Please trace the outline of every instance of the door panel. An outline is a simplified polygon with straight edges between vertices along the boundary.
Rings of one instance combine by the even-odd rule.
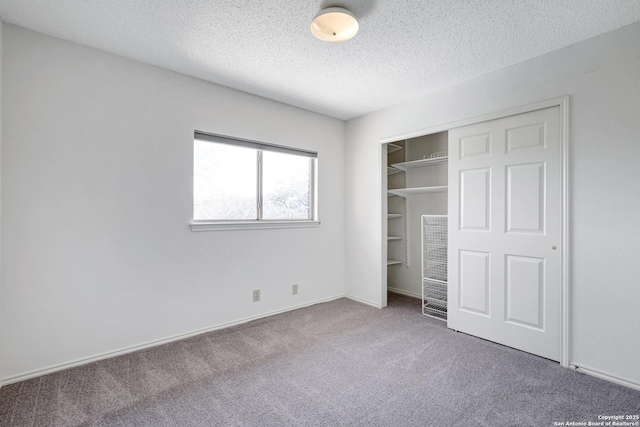
[[[506,129],[506,152],[510,153],[516,150],[526,148],[545,148],[545,123],[535,123],[537,124],[528,125],[516,128]]]
[[[460,251],[460,299],[459,308],[477,314],[490,315],[490,301],[489,260],[490,254],[485,252],[469,251]]]
[[[459,141],[459,148],[460,158],[466,158],[484,156],[490,155],[490,134],[482,134],[478,135],[473,135],[461,138]]]
[[[482,230],[489,231],[490,227],[489,214],[490,216],[490,169],[480,169],[460,171],[460,229],[469,230]]]
[[[506,255],[506,266],[507,270],[506,277],[506,302],[507,312],[506,321],[539,329],[543,329],[544,307],[544,260],[539,258]]]
[[[545,170],[545,163],[532,163],[534,164],[516,165],[507,165],[507,181],[506,186],[507,232],[519,232],[544,234]]]
[[[553,107],[449,130],[449,274],[448,327],[555,360],[560,358],[561,247],[558,251],[562,239],[562,164],[560,107]]]

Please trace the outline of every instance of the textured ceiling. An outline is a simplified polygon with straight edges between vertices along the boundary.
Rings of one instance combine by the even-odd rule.
[[[629,24],[640,21],[640,0],[347,0],[336,2],[323,0],[0,0],[0,16],[6,22],[258,95],[342,119],[348,119],[420,96],[575,43]],[[360,31],[354,39],[340,44],[320,42],[309,31],[310,20],[321,7],[343,5],[352,11],[360,21]]]

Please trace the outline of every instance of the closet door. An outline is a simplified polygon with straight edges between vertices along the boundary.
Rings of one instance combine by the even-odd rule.
[[[561,114],[558,106],[449,130],[449,279],[448,324],[450,328],[557,361],[560,357],[562,230],[562,175]]]

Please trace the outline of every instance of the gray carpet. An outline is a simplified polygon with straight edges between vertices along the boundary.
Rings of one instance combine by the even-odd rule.
[[[565,369],[547,360],[446,329],[443,322],[421,316],[419,300],[390,294],[388,309],[379,310],[345,299],[325,303],[180,341],[3,387],[0,391],[0,426],[398,426],[553,426],[555,421],[596,421],[599,414],[640,414],[640,392]]]

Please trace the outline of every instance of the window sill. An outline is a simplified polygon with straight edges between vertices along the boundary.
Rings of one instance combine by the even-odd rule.
[[[321,221],[310,221],[306,220],[296,221],[266,221],[231,221],[227,222],[215,221],[194,221],[190,223],[191,232],[208,231],[237,230],[264,229],[302,228],[318,227]]]

